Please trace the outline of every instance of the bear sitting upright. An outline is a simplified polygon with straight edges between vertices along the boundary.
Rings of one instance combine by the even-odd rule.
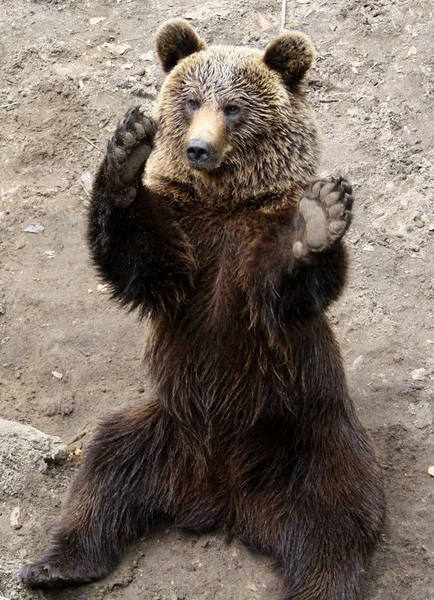
[[[276,557],[283,566],[286,600],[356,600],[367,558],[381,532],[384,510],[381,475],[369,437],[357,419],[347,388],[339,349],[324,311],[339,296],[345,281],[347,258],[341,239],[350,223],[351,187],[343,178],[315,179],[319,160],[317,129],[301,84],[314,56],[308,38],[297,32],[282,33],[263,52],[239,47],[207,45],[185,21],[173,20],[163,24],[157,35],[157,50],[166,75],[154,121],[134,107],[117,127],[95,181],[89,219],[89,244],[99,273],[111,286],[115,298],[149,318],[151,328],[147,356],[152,390],[146,402],[105,418],[98,430],[71,491],[67,508],[55,533],[53,546],[42,559],[21,569],[21,580],[27,584],[47,587],[88,582],[104,577],[116,566],[127,547],[161,521],[202,532],[223,528],[253,548]]]

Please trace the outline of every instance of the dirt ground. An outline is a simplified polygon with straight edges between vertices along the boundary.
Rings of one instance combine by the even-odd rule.
[[[123,112],[132,105],[153,106],[161,80],[153,42],[156,27],[168,17],[187,17],[207,41],[263,47],[279,33],[281,1],[211,0],[200,2],[165,0],[48,1],[2,0],[0,8],[0,157],[0,413],[3,418],[29,424],[63,439],[76,459],[42,473],[35,469],[18,492],[0,499],[0,593],[9,599],[154,600],[267,600],[280,597],[280,578],[269,560],[219,536],[196,536],[165,529],[139,543],[112,576],[100,583],[60,592],[27,591],[18,584],[15,574],[21,563],[36,557],[47,547],[48,534],[98,419],[112,409],[135,403],[147,389],[141,359],[146,327],[112,303],[91,268],[84,239],[86,209],[90,185],[106,141]],[[346,295],[333,308],[330,315],[340,340],[353,396],[360,418],[373,435],[384,470],[388,509],[388,525],[366,580],[366,600],[434,600],[434,478],[427,473],[434,460],[433,414],[434,346],[433,190],[434,74],[433,3],[429,0],[288,0],[286,27],[301,29],[313,39],[318,55],[309,79],[310,94],[324,136],[324,173],[343,173],[355,184],[355,219],[347,238],[353,265]],[[21,511],[21,528],[12,529],[9,516],[17,505]],[[46,228],[37,234],[23,231],[29,224]]]

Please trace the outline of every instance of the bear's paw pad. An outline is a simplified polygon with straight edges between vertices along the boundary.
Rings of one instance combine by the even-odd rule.
[[[302,253],[302,249],[306,245],[308,250],[315,252],[322,252],[332,247],[345,233],[351,221],[351,208],[353,203],[352,188],[343,177],[318,180],[311,184],[300,202],[299,211],[304,220],[305,228],[304,240],[305,244],[297,241],[294,245],[294,252],[296,256]]]
[[[156,128],[155,122],[143,113],[140,107],[135,107],[127,112],[125,116],[119,123],[114,135],[108,142],[107,153],[109,171],[113,180],[118,182],[118,187],[123,188],[123,192],[120,196],[120,204],[131,202],[134,198],[138,176],[141,172],[152,149]]]

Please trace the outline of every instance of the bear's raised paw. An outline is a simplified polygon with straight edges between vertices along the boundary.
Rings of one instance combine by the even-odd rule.
[[[323,252],[331,248],[335,243],[341,239],[351,222],[351,209],[353,202],[351,185],[342,177],[316,180],[309,186],[299,204],[299,227],[299,239],[293,243],[293,253],[296,258],[302,258],[310,252]]]
[[[138,181],[147,159],[153,149],[153,141],[156,130],[156,123],[149,117],[144,115],[139,106],[128,111],[122,121],[120,121],[113,137],[109,140],[107,148],[108,173],[118,193],[116,197],[116,203],[121,206],[127,206],[133,201],[136,195]]]

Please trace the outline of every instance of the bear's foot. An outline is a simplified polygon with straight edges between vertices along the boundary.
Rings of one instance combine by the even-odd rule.
[[[334,246],[342,237],[346,231],[351,221],[351,209],[353,202],[351,186],[343,177],[316,180],[309,186],[299,204],[299,215],[303,218],[298,220],[299,239],[293,243],[293,253],[296,258],[302,258],[310,252],[323,252]]]
[[[107,159],[108,173],[113,190],[116,204],[120,206],[128,206],[135,199],[141,174],[147,159],[152,150],[156,127],[155,122],[149,117],[145,116],[140,107],[135,107],[127,112],[124,118],[119,124],[113,137],[109,140],[107,148]]]
[[[25,565],[19,572],[19,578],[22,583],[31,587],[42,587],[49,588],[83,584],[100,579],[103,575],[99,575],[94,571],[86,569],[84,565],[80,568],[74,568],[71,564],[68,568],[52,564],[48,561],[42,561],[37,563],[29,565]]]

